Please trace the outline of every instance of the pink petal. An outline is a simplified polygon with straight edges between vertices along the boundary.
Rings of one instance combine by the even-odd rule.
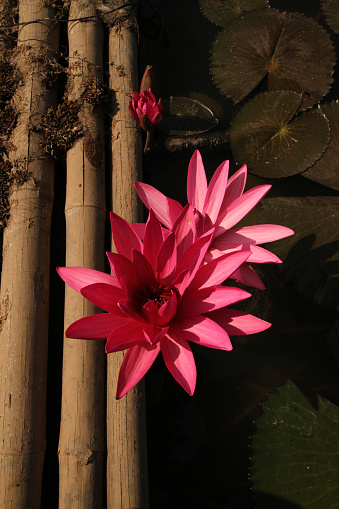
[[[168,334],[161,340],[161,349],[165,363],[168,369],[177,382],[181,385],[188,394],[192,396],[194,392],[196,384],[196,376],[197,376],[195,363],[192,351],[186,340],[178,337],[171,338]]]
[[[160,350],[160,342],[152,346],[145,341],[141,345],[137,345],[126,351],[119,373],[117,388],[116,398],[119,399],[138,383],[146,373],[154,362]]]
[[[177,274],[188,269],[190,273],[190,277],[185,281],[188,285],[194,278],[201,264],[210,245],[212,238],[213,232],[205,234],[192,244],[178,261],[177,268]]]
[[[220,255],[224,253],[228,253],[245,250],[250,250],[251,254],[246,261],[250,263],[282,263],[280,259],[276,255],[265,249],[259,246],[253,244],[247,243],[236,243],[223,241],[219,241],[219,236],[212,244],[213,248],[210,250],[209,255],[214,259],[220,257]],[[209,257],[206,258],[209,260]]]
[[[119,300],[124,297],[124,295],[121,289],[104,283],[96,283],[86,287],[82,289],[80,293],[88,300],[98,307],[106,311],[111,313],[120,315],[119,307],[118,309],[117,305]]]
[[[106,254],[110,264],[112,271],[116,277],[117,280],[120,281],[122,277],[126,277],[131,280],[135,281],[135,274],[134,270],[133,265],[130,259],[122,255],[115,253],[107,252]]]
[[[130,319],[127,319],[124,324],[121,325],[113,330],[108,337],[106,345],[105,350],[107,354],[113,352],[120,351],[134,346],[137,344],[144,342],[144,333],[143,335],[144,324]]]
[[[230,178],[228,180],[223,202],[220,209],[219,216],[223,217],[227,208],[229,207],[231,203],[241,196],[244,190],[245,185],[247,177],[247,167],[248,166],[244,165]]]
[[[131,227],[128,222],[116,214],[111,212],[110,215],[113,238],[116,250],[118,254],[125,256],[129,259],[131,259],[131,254],[133,248],[142,252],[142,243]]]
[[[163,326],[168,324],[174,317],[177,311],[177,299],[176,295],[172,290],[172,298],[165,303],[161,306],[158,312],[158,319],[156,324],[160,326]]]
[[[230,278],[252,287],[260,289],[265,289],[264,285],[260,278],[252,267],[246,263],[244,263],[235,271],[229,276]]]
[[[258,202],[264,197],[271,187],[270,185],[260,185],[248,191],[231,203],[228,208],[219,215],[218,219],[218,223],[216,228],[215,237],[219,236],[222,233],[232,227],[242,219],[249,211],[253,209]]]
[[[206,313],[210,311],[230,305],[250,297],[251,294],[241,289],[235,287],[217,286],[216,287],[206,288],[194,292],[188,295],[185,293],[180,303],[180,313],[186,316],[189,315],[197,315]]]
[[[175,239],[175,236],[172,232],[164,241],[162,245],[157,258],[156,267],[156,279],[166,285],[173,279],[175,273],[177,262],[177,251]]]
[[[252,315],[236,310],[226,308],[208,313],[208,317],[219,324],[229,335],[238,335],[251,334],[264,331],[269,328],[271,324]]]
[[[107,339],[112,330],[129,320],[128,318],[121,316],[113,315],[109,313],[104,313],[102,314],[97,314],[81,318],[70,325],[65,332],[65,336],[69,338],[84,339]]]
[[[131,318],[136,321],[140,322],[144,324],[146,323],[145,319],[138,313],[135,310],[129,301],[125,299],[122,299],[118,304],[119,309],[127,316]]]
[[[188,203],[195,207],[198,211],[202,212],[206,196],[207,190],[207,181],[203,163],[202,158],[200,152],[196,150],[193,155],[190,161],[188,169],[187,184],[187,195]]]
[[[210,182],[208,187],[203,209],[203,214],[207,214],[213,223],[215,223],[217,219],[225,194],[228,175],[229,165],[229,161],[224,161],[217,169],[214,174]]]
[[[135,186],[138,194],[143,203],[149,210],[152,209],[157,217],[167,228],[171,229],[177,217],[183,208],[179,202],[167,197],[155,188],[147,184],[139,182],[135,182]]]
[[[144,336],[147,342],[151,345],[159,343],[167,333],[168,331],[168,327],[161,328],[152,325],[148,325],[150,326],[145,327],[143,333],[144,331]]]
[[[142,315],[146,322],[152,324],[157,325],[158,315],[158,309],[154,301],[150,300],[143,305],[143,306],[141,310]]]
[[[136,283],[138,288],[142,289],[149,285],[153,285],[155,282],[155,277],[154,272],[151,265],[142,253],[138,252],[140,251],[132,250],[132,256],[133,264],[136,277]]]
[[[230,350],[233,348],[227,333],[222,326],[218,325],[214,319],[211,319],[205,316],[186,316],[175,321],[175,325],[171,325],[170,331],[174,331],[175,335],[206,347],[225,350]],[[223,312],[223,310],[218,310],[218,312]],[[208,316],[212,316],[212,312]]]
[[[188,203],[184,208],[173,226],[173,232],[175,236],[177,247],[177,255],[179,259],[185,252],[193,243],[196,239],[196,232],[195,225],[196,221],[192,206]]]
[[[146,225],[145,231],[143,253],[153,268],[154,270],[156,265],[156,260],[160,249],[164,239],[161,225],[159,221],[156,217],[152,209],[150,209],[149,216]]]
[[[282,263],[282,261],[273,253],[259,246],[253,245],[250,246],[251,254],[249,258],[248,258],[247,262],[252,263]]]
[[[219,236],[215,237],[215,241],[224,241],[238,243],[260,244],[279,240],[294,234],[293,230],[283,226],[270,224],[260,224],[262,225],[257,225],[231,229],[225,232]]]
[[[228,278],[250,255],[250,251],[240,251],[228,254],[224,254],[203,266],[199,269],[195,277],[187,291],[191,293],[200,288],[204,288],[218,285]]]
[[[144,239],[145,229],[146,226],[145,223],[134,223],[130,225],[135,234],[142,240]]]
[[[67,285],[79,292],[83,288],[94,283],[105,283],[110,285],[119,287],[119,284],[117,280],[114,276],[95,270],[82,267],[57,267],[57,272]]]

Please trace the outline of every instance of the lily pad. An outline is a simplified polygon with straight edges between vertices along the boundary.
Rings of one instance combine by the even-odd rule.
[[[288,383],[269,395],[267,401],[262,404],[263,415],[256,420],[257,431],[252,438],[252,479],[254,492],[253,500],[257,509],[272,509],[269,500],[271,496],[279,497],[273,507],[282,508],[293,507],[292,503],[303,509],[339,508],[339,407],[306,388],[299,389],[291,380]]]
[[[329,90],[333,80],[332,75],[336,59],[334,49],[329,36],[319,24],[311,19],[296,13],[284,13],[274,9],[263,9],[248,13],[241,18],[231,23],[226,30],[220,32],[212,50],[211,71],[214,81],[222,93],[237,103],[242,100],[267,76],[268,90],[290,90],[303,94],[303,107],[309,107],[320,101]]]
[[[233,155],[237,163],[246,164],[257,175],[270,178],[278,178],[293,175],[304,171],[316,161],[323,154],[329,141],[329,128],[327,119],[319,109],[308,111],[296,117],[302,101],[302,95],[289,91],[276,91],[258,95],[247,103],[239,113],[232,125],[230,132],[230,142]]]
[[[325,15],[326,20],[331,29],[336,33],[339,34],[339,0],[322,0],[322,8]]]
[[[281,273],[286,281],[291,281],[297,289],[311,298],[318,304],[324,307],[339,307],[339,197],[333,196],[329,197],[316,196],[310,197],[269,198],[264,200],[258,219],[258,223],[272,223],[284,225],[294,229],[295,235],[269,244],[269,248],[284,261],[281,267]]]
[[[331,188],[339,191],[339,105],[338,101],[333,101],[333,102],[322,105],[321,110],[329,121],[330,127],[330,141],[326,150],[320,159],[310,168],[301,175],[308,178],[311,180]]]
[[[171,135],[188,135],[197,134],[208,131],[213,128],[218,124],[218,119],[216,118],[211,110],[196,100],[184,97],[175,96],[170,98],[169,100],[165,99],[163,101],[164,111],[162,120],[158,127],[161,130]]]
[[[200,8],[204,15],[217,25],[224,27],[234,20],[238,18],[246,12],[258,9],[268,8],[269,6],[267,0],[199,0]]]

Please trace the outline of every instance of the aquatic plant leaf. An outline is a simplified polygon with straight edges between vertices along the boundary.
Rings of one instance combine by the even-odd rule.
[[[330,140],[327,149],[319,160],[310,168],[305,171],[302,175],[314,181],[331,188],[339,191],[339,104],[337,100],[332,102],[321,105],[321,110],[329,121],[330,129]]]
[[[238,18],[246,12],[252,11],[252,10],[268,8],[269,5],[267,0],[199,0],[200,9],[207,18],[218,25],[224,27],[234,20]]]
[[[258,223],[276,223],[290,227],[295,231],[295,235],[269,244],[269,249],[285,262],[281,265],[281,273],[285,281],[289,281],[301,292],[307,295],[318,304],[324,307],[339,307],[339,197],[333,196],[315,196],[311,197],[268,198],[264,200],[258,218]]]
[[[171,135],[190,135],[205,132],[215,127],[218,123],[218,119],[216,118],[211,110],[196,100],[184,97],[175,96],[163,100],[164,111],[162,120],[158,128],[163,131]]]
[[[332,76],[334,64],[336,60],[333,46],[329,36],[321,26],[311,19],[296,13],[283,13],[273,9],[265,9],[250,12],[230,24],[227,29],[219,33],[218,37],[212,49],[211,68],[211,73],[215,83],[223,94],[237,103],[244,99],[267,75],[268,90],[291,90],[303,94],[303,107],[309,107],[320,100],[328,91],[333,80]]]
[[[321,0],[322,6],[323,11],[325,15],[326,21],[330,27],[335,33],[339,34],[339,0]]]
[[[302,100],[301,95],[291,91],[275,91],[261,94],[247,102],[234,121],[230,131],[230,142],[233,155],[236,161],[241,164],[247,164],[251,171],[257,175],[270,178],[277,178],[289,176],[304,171],[322,155],[329,141],[329,129],[327,119],[319,109],[306,112],[300,115],[296,116]]]
[[[316,509],[328,507],[334,509],[339,507],[339,485],[337,481],[339,477],[339,407],[305,387],[297,387],[292,381],[288,381],[284,386],[280,387],[273,393],[268,395],[268,399],[262,404],[263,414],[255,422],[257,429],[252,438],[252,464],[253,500],[257,509],[271,509],[272,496],[278,497],[274,507],[285,508],[294,506],[306,509]]]

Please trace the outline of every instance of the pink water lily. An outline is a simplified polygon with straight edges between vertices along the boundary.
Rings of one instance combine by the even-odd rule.
[[[70,325],[66,331],[66,336],[70,338],[93,339],[107,339],[106,354],[127,349],[118,377],[117,398],[121,398],[145,375],[161,350],[167,368],[178,382],[191,396],[194,392],[196,383],[196,368],[189,341],[211,348],[232,350],[229,334],[249,334],[265,330],[270,324],[251,315],[231,309],[227,307],[250,296],[248,292],[238,288],[219,285],[251,255],[250,251],[240,251],[223,255],[204,265],[202,263],[213,237],[214,229],[205,232],[181,253],[174,232],[165,235],[159,221],[151,209],[143,234],[143,242],[128,223],[115,214],[111,215],[112,230],[117,253],[107,253],[113,276],[83,267],[58,268],[58,273],[66,283],[106,312],[82,318]]]
[[[150,131],[159,124],[162,119],[163,106],[160,98],[157,103],[157,101],[150,88],[145,91],[141,91],[140,94],[136,92],[133,92],[132,100],[129,104],[129,110],[132,116],[136,122],[140,125],[142,129],[146,131]]]
[[[259,244],[275,241],[289,236],[295,233],[290,229],[281,225],[265,224],[233,228],[263,198],[270,189],[271,185],[260,185],[244,192],[247,175],[247,167],[243,166],[230,178],[228,178],[229,162],[225,161],[218,167],[208,186],[202,158],[200,152],[196,149],[189,163],[187,181],[187,195],[188,203],[192,208],[196,239],[214,226],[213,240],[205,255],[205,263],[224,254],[241,250],[250,251],[250,257],[233,273],[231,277],[245,284],[259,288],[265,288],[255,270],[247,263],[282,263],[279,258]],[[180,203],[167,197],[150,185],[136,181],[136,190],[146,207],[152,208],[158,219],[168,228],[173,231],[176,227],[176,221],[180,215],[192,214],[188,209],[184,209]]]

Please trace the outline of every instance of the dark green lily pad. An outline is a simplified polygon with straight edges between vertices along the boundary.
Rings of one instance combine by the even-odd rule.
[[[326,150],[320,159],[310,168],[302,174],[304,176],[316,182],[336,190],[339,190],[339,105],[338,101],[333,101],[333,102],[322,105],[321,110],[329,121],[330,125],[330,141]]]
[[[158,127],[161,130],[171,135],[188,135],[197,134],[208,131],[213,128],[218,124],[218,119],[216,118],[211,110],[196,100],[184,97],[180,97],[176,96],[163,100],[164,111],[162,120]]]
[[[322,8],[325,15],[326,20],[331,29],[336,33],[339,34],[339,0],[322,0]]]
[[[268,8],[269,6],[267,0],[199,0],[200,9],[207,18],[218,25],[224,27],[234,20],[238,18],[245,13],[254,10]]]
[[[279,256],[284,262],[281,267],[281,272],[285,280],[290,282],[299,290],[311,298],[318,304],[324,307],[339,307],[339,197],[315,196],[311,197],[270,198],[264,200],[258,219],[258,223],[271,223],[285,225],[294,230],[295,235],[269,244],[269,249]]]
[[[319,109],[306,112],[300,115],[296,116],[302,100],[302,95],[289,91],[276,91],[258,95],[247,103],[239,113],[232,125],[230,132],[230,142],[233,155],[237,163],[246,164],[257,175],[270,178],[278,178],[293,175],[304,171],[318,159],[323,154],[329,141],[329,128],[327,119]]]
[[[244,99],[267,75],[268,79],[268,90],[290,90],[303,94],[303,107],[309,107],[321,100],[328,91],[333,80],[332,75],[336,59],[334,49],[329,36],[321,26],[310,18],[296,13],[282,13],[273,9],[263,9],[248,13],[241,18],[231,23],[226,30],[220,32],[212,50],[211,71],[214,81],[222,93],[237,103]]]
[[[299,389],[293,382],[289,382],[269,395],[267,401],[262,404],[263,415],[255,421],[257,428],[252,440],[252,479],[254,494],[253,499],[257,509],[272,509],[269,500],[270,496],[278,497],[275,508],[295,507],[291,503],[305,509],[339,508],[339,408],[329,401],[306,388]]]

